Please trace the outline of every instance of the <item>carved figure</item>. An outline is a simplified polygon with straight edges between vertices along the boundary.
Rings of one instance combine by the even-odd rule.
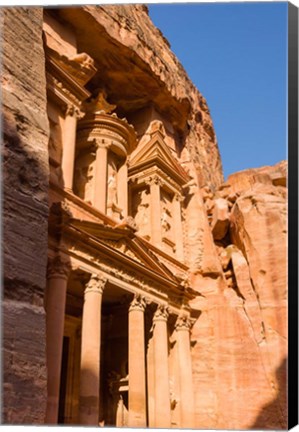
[[[166,232],[170,231],[171,227],[170,223],[169,222],[169,218],[171,218],[171,213],[169,209],[165,206],[164,206],[162,211],[161,218],[161,225],[164,232]]]
[[[149,225],[149,195],[148,195],[146,190],[142,190],[138,195],[137,199],[140,203],[136,205],[136,213],[135,220],[138,227],[139,233],[141,235],[145,235]]]
[[[108,187],[108,196],[107,201],[108,205],[117,204],[117,186],[116,171],[112,171],[108,179],[108,183],[107,181]]]

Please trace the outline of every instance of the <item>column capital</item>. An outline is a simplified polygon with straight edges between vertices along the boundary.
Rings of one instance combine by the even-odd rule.
[[[89,294],[87,293],[94,292],[99,294],[103,294],[103,291],[105,287],[107,280],[107,279],[97,274],[92,274],[89,281],[87,283],[85,288],[84,295]]]
[[[70,116],[70,117],[74,117],[78,120],[82,118],[85,114],[79,108],[72,104],[67,104],[65,108],[65,117]]]
[[[192,322],[192,321],[188,315],[179,315],[176,321],[175,326],[175,327],[177,331],[182,330],[190,331],[191,328],[193,323]]]
[[[175,193],[174,196],[173,200],[175,201],[179,201],[180,202],[184,201],[184,196],[183,196],[179,193]]]
[[[153,321],[167,321],[169,314],[169,307],[166,305],[158,305],[153,318]]]
[[[164,184],[164,183],[162,179],[157,175],[152,175],[154,176],[151,176],[147,179],[145,181],[146,184],[150,186],[153,185],[159,185],[161,188]]]
[[[129,312],[138,310],[140,311],[144,311],[146,307],[147,302],[145,297],[140,294],[138,294],[136,293],[131,303],[129,308]]]
[[[94,138],[91,143],[91,146],[94,151],[96,151],[99,149],[106,149],[108,150],[111,144],[110,140],[104,139],[106,138],[102,138],[98,137],[100,138]]]
[[[47,279],[56,278],[68,279],[71,269],[71,265],[69,261],[63,260],[62,259],[59,255],[58,255],[53,258],[49,258],[48,260],[47,271]]]

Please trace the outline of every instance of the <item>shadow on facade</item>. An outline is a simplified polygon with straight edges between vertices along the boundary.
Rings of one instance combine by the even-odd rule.
[[[277,369],[276,372],[277,392],[277,396],[274,400],[263,407],[260,412],[255,421],[248,429],[266,429],[270,430],[277,429],[287,429],[287,358],[285,358]]]

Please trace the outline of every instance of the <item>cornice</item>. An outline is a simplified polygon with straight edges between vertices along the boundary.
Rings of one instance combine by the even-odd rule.
[[[86,89],[80,85],[68,74],[57,64],[50,58],[46,58],[46,65],[47,87],[49,91],[65,105],[74,104],[78,108],[80,108],[82,101],[90,97],[90,93]]]
[[[125,156],[131,153],[137,143],[136,138],[136,133],[133,126],[128,123],[126,119],[119,119],[116,114],[108,114],[103,111],[93,113],[87,113],[78,123],[78,131],[77,135],[79,142],[79,147],[81,143],[102,141],[105,140],[113,150],[114,144]]]

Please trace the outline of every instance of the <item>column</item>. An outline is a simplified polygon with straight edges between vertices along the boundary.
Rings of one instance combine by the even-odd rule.
[[[154,357],[155,379],[155,428],[170,428],[171,424],[170,396],[169,383],[168,356],[168,333],[167,329],[168,307],[159,305],[153,319],[154,327],[153,331],[154,345]]]
[[[106,283],[106,279],[101,278],[97,275],[92,275],[86,286],[84,294],[84,300],[82,322],[81,357],[80,384],[79,413],[80,424],[98,426],[99,422],[99,405],[100,383],[100,365],[101,321],[101,309],[103,289]]]
[[[117,193],[118,199],[118,205],[122,210],[122,214],[125,219],[128,215],[128,170],[127,161],[125,161],[120,167],[118,171],[117,177],[117,185],[118,189]]]
[[[155,246],[160,246],[162,241],[161,218],[161,214],[160,191],[160,187],[162,183],[161,179],[157,176],[155,176],[149,180],[150,190],[150,202],[151,224],[151,241]]]
[[[108,146],[104,143],[96,143],[96,158],[95,163],[94,186],[94,193],[93,204],[95,208],[106,214],[107,194],[107,166]]]
[[[48,262],[48,266],[47,283],[45,295],[46,325],[46,347],[47,369],[47,403],[45,421],[46,424],[57,424],[58,418],[60,380],[64,330],[65,308],[68,276],[71,268],[69,262],[64,261],[58,256]]]
[[[136,294],[129,308],[129,326],[128,333],[129,341],[128,345],[129,351],[129,412],[128,427],[134,427],[143,428],[147,426],[146,415],[146,389],[145,366],[145,345],[144,322],[144,312],[146,305],[145,299],[140,295]]]
[[[180,401],[181,421],[180,428],[194,428],[194,395],[193,390],[192,367],[190,345],[190,334],[191,322],[188,316],[182,316],[178,317],[176,324],[177,347],[179,368],[180,374],[179,378],[180,386]]]
[[[76,138],[77,120],[80,115],[80,111],[76,107],[72,105],[68,105],[66,110],[64,123],[63,130],[63,138],[62,161],[62,165],[61,163],[64,186],[65,189],[72,191],[73,183],[74,168],[75,154]]]
[[[173,206],[173,210],[174,230],[175,234],[176,252],[176,256],[179,261],[183,261],[184,260],[183,239],[183,233],[181,215],[181,202],[184,198],[180,195],[175,193],[172,204]]]

